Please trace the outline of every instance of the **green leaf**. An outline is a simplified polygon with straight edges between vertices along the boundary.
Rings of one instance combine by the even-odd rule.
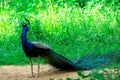
[[[78,74],[78,75],[83,78],[87,78],[91,75],[85,75],[81,72],[83,71],[80,71],[76,73]]]
[[[97,72],[93,72],[91,75],[92,78],[101,80],[105,80],[104,74],[101,74]]]
[[[68,78],[65,80],[74,80],[72,78]]]

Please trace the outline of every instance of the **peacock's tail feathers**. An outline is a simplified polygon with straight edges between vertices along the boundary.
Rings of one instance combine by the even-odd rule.
[[[104,54],[102,55],[98,55],[95,53],[91,53],[87,55],[83,58],[77,61],[76,64],[77,65],[78,65],[85,69],[91,69],[99,67],[99,68],[108,66],[109,65],[116,63],[119,63],[120,59],[120,51],[116,51],[116,52]]]
[[[76,60],[78,61],[73,61],[69,60],[63,56],[59,54],[58,54],[55,52],[51,50],[48,52],[47,53],[48,60],[47,61],[52,65],[55,67],[65,70],[86,70],[95,68],[100,67],[98,68],[105,67],[114,63],[118,63],[120,60],[120,51],[112,52],[114,53],[109,53],[102,55],[98,55],[95,53],[91,53],[85,56],[83,57],[85,58],[80,59],[80,58]]]

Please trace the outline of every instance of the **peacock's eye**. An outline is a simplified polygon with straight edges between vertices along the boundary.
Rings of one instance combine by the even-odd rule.
[[[25,27],[26,25],[27,24],[23,23],[22,26]]]

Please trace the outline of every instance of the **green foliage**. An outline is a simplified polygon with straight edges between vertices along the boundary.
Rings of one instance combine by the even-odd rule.
[[[106,68],[102,69],[98,69],[90,71],[88,72],[90,73],[86,73],[83,71],[79,71],[76,73],[80,76],[79,77],[75,79],[73,78],[69,78],[69,77],[65,79],[68,80],[119,80],[120,78],[120,70],[119,69],[120,67],[116,67],[118,68],[110,68],[106,69],[108,68],[104,69]],[[55,80],[53,79],[48,79],[51,80]],[[64,80],[62,79],[60,79],[60,80]],[[86,76],[86,74],[87,74],[87,75]],[[58,80],[59,80],[59,79],[58,79]]]
[[[87,80],[85,79],[93,80],[119,80],[120,79],[119,75],[120,77],[120,72],[119,68],[114,68],[116,69],[105,69],[99,70],[101,69],[95,70],[93,70],[90,74],[86,75],[81,72],[83,71],[79,71],[78,74],[80,77],[83,77],[81,78]]]
[[[105,79],[104,75],[97,72],[93,72],[91,75],[91,80],[97,79],[101,80],[105,80]]]
[[[50,78],[49,80],[55,80],[51,78]]]
[[[81,72],[83,71],[79,71],[77,74],[83,78],[84,79],[85,78],[87,78],[91,75],[85,75]]]
[[[120,50],[119,43],[120,45],[120,15],[119,4],[119,0],[66,0],[18,0],[7,0],[6,2],[2,0],[0,0],[0,53],[0,65],[21,64],[27,64],[28,62],[26,57],[21,47],[21,43],[20,38],[22,28],[18,25],[23,22],[24,18],[28,18],[29,19],[31,23],[29,26],[29,31],[27,35],[27,38],[31,41],[35,41],[37,40],[45,43],[51,46],[52,49],[66,57],[70,59],[73,59],[78,57],[81,56],[81,57],[88,54],[89,53],[94,51],[99,54],[103,54],[109,51],[118,50]],[[40,58],[40,62],[44,63],[44,62],[43,58],[42,61]]]

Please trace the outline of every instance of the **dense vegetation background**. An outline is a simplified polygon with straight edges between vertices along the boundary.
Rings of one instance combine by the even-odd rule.
[[[98,54],[104,54],[108,52],[119,50],[120,50],[119,44],[120,46],[120,4],[119,0],[0,0],[0,65],[22,64],[28,64],[28,61],[23,51],[21,46],[21,42],[20,38],[22,29],[19,25],[24,19],[25,18],[29,19],[31,23],[29,26],[29,31],[27,35],[27,38],[31,41],[40,41],[45,43],[49,45],[54,50],[60,54],[70,59],[72,59],[86,55],[92,52],[94,52]],[[41,62],[44,63],[43,59]]]

